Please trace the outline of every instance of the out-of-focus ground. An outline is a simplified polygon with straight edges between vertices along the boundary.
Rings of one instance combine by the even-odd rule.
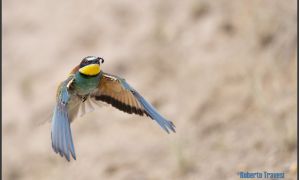
[[[188,179],[239,179],[237,172],[243,171],[254,172],[285,172],[285,179],[296,179],[296,94],[297,24],[296,0],[257,0],[245,1],[229,0],[147,1],[120,0],[114,1],[94,0],[90,1],[78,0],[73,1],[3,0],[3,6],[3,143],[3,179],[8,180],[112,179],[145,180]],[[57,84],[66,78],[69,72],[86,55],[96,55],[104,58],[103,70],[123,77],[153,104],[165,116],[176,124],[177,133],[169,135],[162,131],[158,125],[146,117],[128,115],[109,106],[104,107],[77,120],[71,125],[78,160],[67,162],[51,150],[50,131],[51,123],[38,124],[51,118]]]

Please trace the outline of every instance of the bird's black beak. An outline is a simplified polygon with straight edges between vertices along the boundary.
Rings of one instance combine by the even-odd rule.
[[[99,62],[102,64],[104,63],[104,59],[100,57],[98,57]]]

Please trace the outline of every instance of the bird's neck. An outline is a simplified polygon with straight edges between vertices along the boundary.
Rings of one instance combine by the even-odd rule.
[[[98,75],[92,76],[88,76],[84,75],[79,72],[76,72],[75,77],[75,88],[76,92],[80,95],[86,95],[92,92],[98,87],[100,79],[102,75],[102,73],[101,71]]]

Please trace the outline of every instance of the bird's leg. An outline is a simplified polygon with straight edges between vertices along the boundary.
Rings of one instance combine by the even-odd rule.
[[[82,102],[85,102],[87,100],[88,96],[83,96],[82,98]]]
[[[87,100],[88,96],[87,95],[83,95],[82,97],[82,95],[78,95],[78,97],[82,100],[80,101],[85,102]]]

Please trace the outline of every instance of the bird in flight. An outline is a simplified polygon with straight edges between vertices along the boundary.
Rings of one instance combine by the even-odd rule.
[[[76,156],[71,131],[70,124],[75,118],[93,110],[98,101],[102,101],[107,103],[118,109],[127,113],[140,115],[141,116],[145,115],[149,117],[159,124],[161,128],[165,130],[168,134],[171,131],[175,132],[175,127],[173,123],[165,118],[157,112],[157,110],[123,79],[117,76],[106,73],[101,70],[101,66],[104,62],[103,58],[92,56],[87,56],[73,69],[66,80],[60,83],[56,96],[56,105],[55,105],[52,119],[51,136],[53,150],[70,161],[70,153],[74,160],[76,160]]]

